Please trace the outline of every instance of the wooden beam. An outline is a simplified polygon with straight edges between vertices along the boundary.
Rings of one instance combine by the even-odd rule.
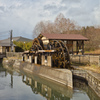
[[[82,41],[82,55],[84,55],[84,41]]]
[[[45,53],[50,52],[55,52],[55,50],[38,50],[38,53],[42,53],[45,52],[43,53],[47,52]]]
[[[73,40],[72,42],[72,55],[73,53]]]
[[[78,55],[78,41],[76,41],[76,51]]]

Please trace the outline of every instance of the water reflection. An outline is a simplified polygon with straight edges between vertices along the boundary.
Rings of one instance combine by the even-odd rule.
[[[100,100],[100,99],[93,90],[89,87],[87,83],[81,80],[75,79],[74,80],[74,90],[76,93],[76,90],[81,90],[79,91],[85,94],[86,93],[90,99],[91,100]],[[81,98],[81,100],[82,100],[82,99]],[[84,99],[83,98],[83,100],[84,100]]]
[[[48,81],[43,79],[41,80],[42,79],[38,77],[38,78],[37,81],[33,79],[37,78],[37,77],[31,77],[24,75],[22,75],[22,80],[26,85],[30,86],[34,94],[39,94],[46,98],[48,100],[70,100],[70,99],[72,96],[72,90],[70,88],[55,84],[49,81],[48,83]]]
[[[14,71],[13,72],[13,67],[4,66],[6,67],[4,67],[1,63],[0,65],[0,77],[7,77],[8,73],[10,74],[10,87],[13,88],[13,75],[17,75],[15,74],[19,75],[20,75],[20,74]]]
[[[7,73],[6,69],[4,69],[2,64],[0,64],[0,77],[4,77],[8,75],[7,74],[6,71]]]
[[[43,99],[50,100],[85,100],[100,100],[100,99],[94,92],[94,91],[83,82],[78,80],[74,80],[74,91],[71,89],[67,87],[56,83],[49,80],[47,80],[36,75],[27,73],[23,71],[19,71],[17,72],[11,67],[4,67],[0,65],[0,93],[5,94],[4,96],[2,96],[0,95],[0,100],[2,100],[1,98],[2,97],[3,99],[4,100],[25,100],[26,96],[27,98],[27,100],[33,100],[31,99],[38,100],[45,100]],[[8,83],[10,88],[10,90],[7,86]],[[7,93],[6,99],[3,98],[5,98],[5,96]],[[3,91],[3,92],[1,91],[2,89]],[[6,81],[3,80],[5,79]],[[31,87],[31,91],[30,89]],[[16,98],[17,96],[17,99]]]

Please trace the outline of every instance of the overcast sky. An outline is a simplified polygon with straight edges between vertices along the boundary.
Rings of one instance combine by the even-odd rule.
[[[6,31],[13,30],[13,36],[22,36],[30,38],[32,38],[32,32],[34,28],[35,25],[42,20],[49,20],[54,21],[54,20],[59,13],[63,13],[65,17],[70,19],[73,20],[79,24],[77,25],[84,26],[95,26],[100,25],[100,0],[0,0],[0,34]],[[6,34],[5,32],[4,34]]]

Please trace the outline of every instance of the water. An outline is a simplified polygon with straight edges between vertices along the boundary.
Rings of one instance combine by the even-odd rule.
[[[3,68],[1,65],[0,67],[0,100],[100,100],[100,99],[93,91],[93,90],[84,83],[80,81],[76,80],[74,80],[74,90],[73,90],[69,88],[58,84],[50,81],[48,80],[43,79],[45,78],[40,78],[39,76],[28,74],[22,71],[16,71],[11,68]]]

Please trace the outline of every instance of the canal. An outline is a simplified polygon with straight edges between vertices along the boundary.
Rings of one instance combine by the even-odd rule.
[[[0,63],[0,100],[100,100],[100,99],[89,86],[85,83],[81,81],[74,79],[74,88],[73,90],[65,86],[63,86],[54,82],[45,79],[38,76],[23,72],[23,71],[16,70],[11,67],[3,67]]]

